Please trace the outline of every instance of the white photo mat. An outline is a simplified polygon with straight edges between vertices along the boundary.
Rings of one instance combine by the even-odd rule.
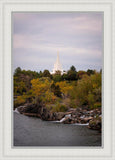
[[[3,61],[1,61],[3,74],[2,73],[3,78],[1,87],[2,87],[1,93],[3,98],[1,112],[1,122],[2,122],[1,126],[0,139],[1,137],[0,144],[0,159],[4,160],[21,159],[33,159],[31,160],[38,159],[79,159],[109,159],[114,159],[115,157],[113,150],[114,145],[113,132],[114,134],[113,125],[115,118],[113,117],[114,113],[112,102],[112,73],[113,75],[112,69],[112,65],[114,48],[113,43],[114,38],[113,31],[113,9],[115,9],[113,1],[104,1],[98,2],[95,0],[87,2],[77,1],[64,1],[60,2],[56,0],[57,1],[49,1],[49,3],[45,1],[31,1],[33,0],[25,1],[11,1],[5,0],[0,2],[1,15],[2,21],[1,31],[2,37],[0,40],[2,40],[1,45],[1,52],[3,57]],[[12,88],[12,48],[11,25],[11,16],[12,12],[46,12],[51,12],[90,12],[88,11],[103,12],[104,14],[104,39],[103,72],[103,129],[102,134],[103,142],[102,147],[83,147],[85,148],[79,147],[46,147],[48,148],[42,147],[23,147],[18,148],[12,147]]]

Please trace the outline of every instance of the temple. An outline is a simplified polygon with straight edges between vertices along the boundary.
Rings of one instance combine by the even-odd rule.
[[[59,52],[57,52],[57,59],[55,64],[54,65],[53,72],[52,70],[51,74],[54,74],[58,71],[62,72],[60,73],[63,74],[63,71],[62,66],[59,59]]]

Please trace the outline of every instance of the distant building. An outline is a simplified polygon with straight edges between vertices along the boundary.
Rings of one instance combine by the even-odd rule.
[[[51,74],[54,74],[59,71],[61,74],[65,73],[62,68],[62,66],[59,59],[59,52],[57,52],[57,59],[54,65],[53,72],[52,70]]]

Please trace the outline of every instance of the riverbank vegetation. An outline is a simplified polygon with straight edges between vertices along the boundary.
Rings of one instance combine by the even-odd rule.
[[[14,108],[15,108],[26,103],[30,103],[35,104],[39,103],[44,105],[50,110],[53,112],[64,112],[71,108],[87,107],[91,109],[101,108],[101,72],[102,71],[98,72],[94,70],[80,71],[77,72],[75,67],[71,66],[70,68],[65,74],[61,75],[60,71],[58,71],[53,75],[52,76],[48,70],[40,71],[39,73],[37,72],[28,70],[28,71],[23,70],[19,67],[15,70],[14,75]]]

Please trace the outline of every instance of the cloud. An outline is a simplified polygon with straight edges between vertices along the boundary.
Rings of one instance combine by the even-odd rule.
[[[101,12],[95,13],[96,12],[80,13],[76,13],[13,13],[13,43],[14,69],[17,65],[31,69],[32,65],[37,66],[39,63],[38,71],[42,65],[42,68],[47,68],[51,70],[51,66],[56,58],[56,53],[58,49],[60,53],[60,59],[64,59],[63,64],[65,66],[71,65],[72,61],[75,65],[79,64],[80,67],[86,64],[90,64],[93,65],[96,61],[95,69],[101,66],[103,39],[103,15]],[[79,60],[77,64],[75,62],[75,60]]]

